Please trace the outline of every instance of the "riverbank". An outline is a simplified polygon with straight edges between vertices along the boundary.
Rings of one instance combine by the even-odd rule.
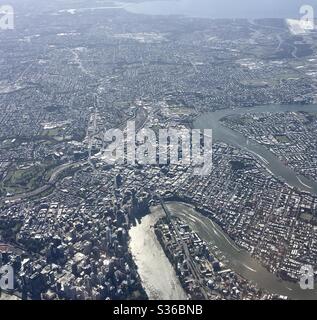
[[[313,290],[302,290],[298,283],[282,281],[273,274],[268,271],[246,251],[237,247],[236,245],[221,228],[213,221],[199,212],[192,206],[178,202],[168,202],[167,206],[174,216],[179,218],[188,224],[192,230],[196,232],[208,245],[212,250],[216,250],[220,252],[225,260],[228,267],[244,278],[252,282],[261,288],[271,293],[288,297],[295,300],[315,300],[317,297],[317,289]]]
[[[317,297],[317,289],[313,290],[302,290],[298,283],[283,281],[270,272],[264,267],[245,250],[238,247],[234,242],[217,223],[209,218],[207,213],[198,212],[193,204],[180,202],[180,198],[175,201],[169,201],[166,204],[172,215],[182,220],[205,241],[212,252],[223,261],[226,266],[245,279],[249,281],[258,287],[270,293],[282,296],[286,296],[294,300],[315,300]],[[138,269],[144,288],[150,299],[162,299],[183,300],[187,298],[172,265],[166,256],[157,238],[153,227],[158,220],[165,216],[163,209],[160,206],[151,208],[151,213],[141,219],[136,226],[132,227],[130,231],[130,247]]]
[[[316,109],[317,105],[269,105],[246,108],[226,109],[205,113],[197,117],[193,123],[193,127],[196,129],[213,129],[213,140],[227,143],[230,145],[235,146],[252,154],[257,158],[268,171],[269,173],[285,182],[285,183],[301,192],[305,192],[317,195],[317,182],[310,180],[296,172],[285,164],[269,150],[266,147],[255,142],[249,144],[248,138],[237,132],[223,125],[220,120],[226,117],[234,115],[242,115],[248,113],[259,113],[268,112],[272,113],[289,112],[296,112],[301,111],[310,112]]]

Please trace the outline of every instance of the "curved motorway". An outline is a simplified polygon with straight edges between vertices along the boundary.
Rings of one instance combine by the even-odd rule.
[[[46,191],[56,183],[59,176],[63,171],[74,166],[79,166],[83,165],[88,162],[85,159],[85,161],[74,163],[70,163],[64,164],[55,168],[51,175],[51,176],[48,182],[44,185],[34,190],[33,190],[19,194],[13,195],[15,196],[4,197],[5,202],[6,201],[13,201],[20,200],[36,196]]]
[[[65,170],[72,167],[77,166],[81,166],[86,164],[90,164],[88,159],[77,162],[73,162],[65,164],[59,166],[54,169],[48,182],[42,186],[34,190],[22,193],[7,197],[3,197],[3,201],[13,201],[25,199],[37,196],[46,191],[54,185],[57,181],[60,174]],[[135,113],[133,118],[135,119],[136,125],[136,130],[140,130],[145,124],[147,120],[148,115],[147,110],[140,106]],[[122,123],[119,127],[121,130],[125,130],[126,123]]]

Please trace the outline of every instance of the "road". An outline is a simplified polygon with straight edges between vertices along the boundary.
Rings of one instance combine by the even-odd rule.
[[[13,201],[20,200],[36,196],[46,191],[53,186],[54,186],[57,181],[60,174],[64,171],[72,167],[79,166],[83,165],[87,163],[86,159],[85,161],[74,163],[67,163],[55,168],[48,182],[44,185],[34,190],[27,192],[8,197],[4,197],[3,200],[8,201]]]
[[[13,201],[25,199],[39,195],[47,190],[53,186],[54,186],[57,181],[60,174],[64,171],[72,167],[78,166],[82,166],[86,164],[90,164],[94,168],[89,156],[88,159],[77,162],[73,162],[65,164],[55,168],[48,182],[42,186],[34,190],[12,196],[7,197],[3,197],[3,201]],[[138,108],[131,120],[135,119],[136,125],[136,131],[140,130],[145,124],[147,120],[147,111],[143,108]],[[122,123],[119,127],[121,130],[125,130],[126,123]],[[94,130],[96,130],[96,113],[94,116]],[[91,147],[91,142],[88,143]],[[90,147],[88,148],[90,151]]]
[[[188,248],[187,244],[183,240],[181,235],[172,218],[171,220],[172,215],[171,213],[165,204],[161,197],[159,197],[160,203],[168,219],[171,223],[177,235],[178,239],[180,239],[181,244],[183,248],[186,258],[187,261],[192,274],[197,282],[198,282],[200,286],[201,292],[206,300],[208,300],[208,296],[204,287],[203,279],[201,278],[199,270],[197,268],[195,263],[194,263]]]

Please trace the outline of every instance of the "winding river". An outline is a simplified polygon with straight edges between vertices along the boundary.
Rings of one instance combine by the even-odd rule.
[[[295,283],[280,281],[276,276],[269,272],[246,251],[237,247],[232,240],[231,241],[219,226],[214,223],[208,218],[199,213],[192,207],[186,204],[173,202],[167,204],[172,214],[178,217],[184,221],[211,247],[217,246],[217,248],[225,258],[227,266],[245,278],[249,280],[272,293],[287,296],[295,300],[306,299],[312,300],[317,299],[317,288],[314,290],[302,290],[297,282]]]
[[[165,215],[159,206],[151,209],[151,213],[145,216],[130,229],[129,233],[131,240],[129,245],[135,261],[136,262],[143,286],[150,300],[186,300],[187,296],[180,283],[173,268],[165,254],[154,232],[153,227],[158,220]]]
[[[176,216],[184,220],[212,248],[217,248],[225,258],[227,266],[247,279],[270,292],[287,296],[293,299],[317,299],[317,290],[301,290],[299,284],[281,281],[275,276],[269,272],[246,251],[239,248],[227,236],[220,227],[188,205],[181,203],[173,202],[167,204],[171,212]],[[249,113],[274,112],[317,111],[317,105],[270,105],[261,107],[237,109],[229,109],[203,114],[196,119],[193,127],[203,129],[213,129],[213,138],[231,144],[254,154],[268,170],[292,187],[308,192],[317,194],[317,183],[297,174],[290,168],[285,165],[272,153],[266,147],[254,142],[250,144],[244,136],[222,125],[220,121],[225,116]],[[164,214],[160,206],[152,209],[151,214],[145,217],[130,231],[131,241],[130,248],[136,260],[143,283],[150,298],[155,299],[183,299],[185,295],[168,260],[157,241],[152,228],[156,221]]]
[[[211,220],[198,212],[191,206],[187,204],[176,202],[171,202],[166,204],[172,215],[181,219],[186,223],[207,243],[210,248],[211,252],[216,252],[217,258],[225,259],[226,267],[228,267],[253,283],[271,293],[286,296],[292,299],[299,300],[317,300],[317,288],[314,290],[302,290],[298,283],[282,281],[268,271],[245,250],[240,248],[224,233],[220,227]],[[134,257],[144,287],[150,299],[155,300],[186,300],[186,295],[179,281],[173,268],[159,243],[153,230],[155,224],[164,214],[162,207],[154,207],[149,215],[142,218],[140,222],[130,230],[130,248]]]
[[[252,143],[248,143],[248,139],[241,134],[226,127],[221,124],[220,120],[224,117],[231,115],[242,115],[248,113],[258,113],[269,112],[274,113],[303,111],[308,112],[313,111],[317,112],[317,105],[267,105],[265,106],[249,108],[226,109],[214,112],[206,113],[198,117],[194,123],[194,127],[198,129],[213,129],[213,139],[222,141],[250,152],[257,157],[266,168],[289,185],[298,189],[312,193],[317,194],[317,183],[298,174],[292,169],[284,164],[270,151],[264,146],[252,141]]]

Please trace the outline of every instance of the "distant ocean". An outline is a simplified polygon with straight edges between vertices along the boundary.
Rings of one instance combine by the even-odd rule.
[[[168,0],[162,1],[147,1],[136,3],[130,3],[124,6],[128,11],[136,13],[158,15],[163,15],[169,14],[178,15],[183,15],[192,17],[213,18],[245,18],[249,19],[270,18],[291,18],[300,19],[300,7],[304,5],[311,5],[314,9],[316,16],[317,14],[317,0]]]

